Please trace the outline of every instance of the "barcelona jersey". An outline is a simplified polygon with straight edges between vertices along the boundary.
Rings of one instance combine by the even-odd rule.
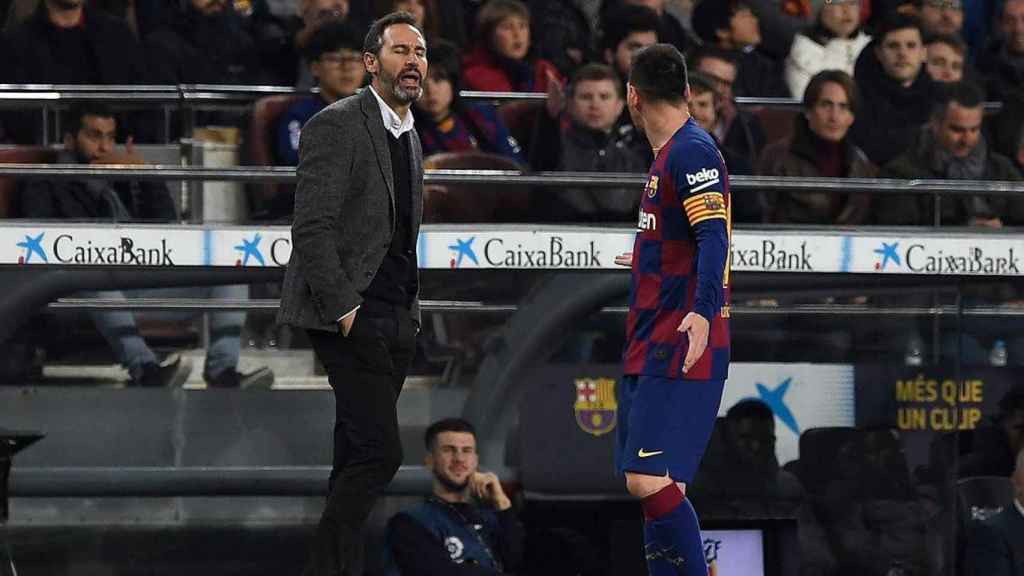
[[[691,380],[723,380],[727,378],[730,355],[729,317],[729,265],[731,218],[728,176],[724,161],[712,138],[691,118],[669,140],[658,152],[649,173],[640,208],[637,233],[634,244],[624,360],[624,374]],[[688,337],[676,330],[688,312],[695,312],[708,319],[710,328],[707,348],[703,355],[686,374],[682,369],[688,346]]]

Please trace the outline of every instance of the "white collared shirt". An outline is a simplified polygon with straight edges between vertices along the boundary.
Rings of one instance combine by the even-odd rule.
[[[1023,517],[1024,515],[1024,504],[1020,503],[1022,502],[1014,498],[1014,504],[1018,511]]]
[[[401,137],[404,133],[413,129],[414,125],[414,118],[411,110],[407,110],[404,119],[399,117],[395,111],[386,103],[371,85],[368,87],[377,100],[381,111],[383,123],[386,130],[393,135],[396,139]]]

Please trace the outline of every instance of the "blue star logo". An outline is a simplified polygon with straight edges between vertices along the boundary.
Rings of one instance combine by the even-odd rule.
[[[788,428],[795,434],[800,435],[800,430],[797,421],[788,406],[786,406],[784,398],[792,382],[792,376],[781,382],[776,388],[770,389],[762,383],[756,383],[756,387],[761,401],[768,405],[777,418]]]
[[[37,254],[44,263],[48,263],[48,259],[46,254],[41,245],[41,242],[45,233],[40,233],[38,236],[32,237],[28,235],[25,236],[25,240],[16,244],[17,247],[25,248],[26,252],[24,259],[24,263],[28,263],[31,262],[33,254]]]
[[[456,239],[456,244],[449,245],[448,248],[456,253],[457,257],[453,257],[452,268],[460,268],[464,257],[469,259],[474,265],[480,265],[472,245],[475,240],[475,236],[466,240]]]
[[[879,255],[882,259],[880,263],[876,265],[876,269],[885,270],[890,261],[894,262],[897,266],[901,266],[901,258],[897,252],[899,245],[898,241],[890,244],[883,242],[881,247],[874,250],[874,253]]]
[[[259,248],[259,244],[262,238],[260,234],[256,233],[252,241],[242,238],[242,245],[236,245],[234,249],[242,252],[243,256],[240,265],[245,267],[248,263],[250,257],[256,260],[261,266],[265,266],[265,262]]]

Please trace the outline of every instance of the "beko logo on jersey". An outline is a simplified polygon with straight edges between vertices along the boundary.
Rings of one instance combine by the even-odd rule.
[[[694,174],[686,174],[687,181],[690,186],[694,186],[698,184],[717,182],[720,177],[719,169],[709,169],[705,168]]]
[[[655,214],[647,212],[641,209],[639,213],[638,229],[642,230],[653,231],[657,231],[657,218]]]

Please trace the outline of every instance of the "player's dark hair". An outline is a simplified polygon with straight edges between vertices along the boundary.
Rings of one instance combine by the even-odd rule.
[[[646,6],[628,5],[623,5],[607,13],[603,27],[604,32],[601,41],[602,54],[606,49],[614,52],[623,41],[631,34],[641,32],[659,32],[660,22],[656,12]]]
[[[360,37],[359,31],[348,22],[331,21],[318,28],[311,37],[303,51],[303,55],[306,61],[310,63],[319,60],[323,54],[345,49],[357,52],[363,51],[364,41]]]
[[[932,110],[932,119],[939,120],[944,118],[951,104],[955,103],[964,108],[978,108],[984,105],[984,91],[973,82],[961,81],[937,87]]]
[[[611,67],[603,64],[593,63],[589,63],[579,68],[572,76],[570,86],[568,93],[571,98],[574,94],[576,88],[580,82],[591,81],[602,81],[607,80],[613,83],[620,98],[624,97],[624,87],[619,77]]]
[[[66,127],[65,132],[75,136],[83,128],[85,117],[90,116],[101,118],[112,118],[116,120],[116,116],[112,108],[104,103],[96,101],[85,101],[70,108],[66,117]]]
[[[733,422],[746,419],[751,419],[763,421],[768,420],[773,420],[774,415],[770,407],[763,401],[751,398],[749,398],[738,402],[727,411],[725,420]]]
[[[460,418],[447,418],[435,422],[428,427],[424,435],[425,446],[428,452],[433,450],[437,436],[442,433],[447,432],[459,432],[472,434],[475,438],[476,434],[475,429],[467,420]]]
[[[422,32],[417,24],[413,15],[404,11],[397,11],[389,14],[373,22],[365,37],[363,44],[363,52],[372,54],[379,57],[383,44],[383,35],[388,28],[395,25],[406,24]]]
[[[851,112],[856,114],[859,104],[859,93],[854,79],[846,71],[836,70],[825,70],[814,75],[809,82],[803,95],[802,104],[805,111],[811,110],[817,103],[826,84],[833,83],[840,86],[845,92]]]
[[[654,102],[661,101],[677,104],[685,98],[688,81],[685,59],[679,50],[670,44],[660,43],[640,49],[633,55],[629,82],[645,100]]]

